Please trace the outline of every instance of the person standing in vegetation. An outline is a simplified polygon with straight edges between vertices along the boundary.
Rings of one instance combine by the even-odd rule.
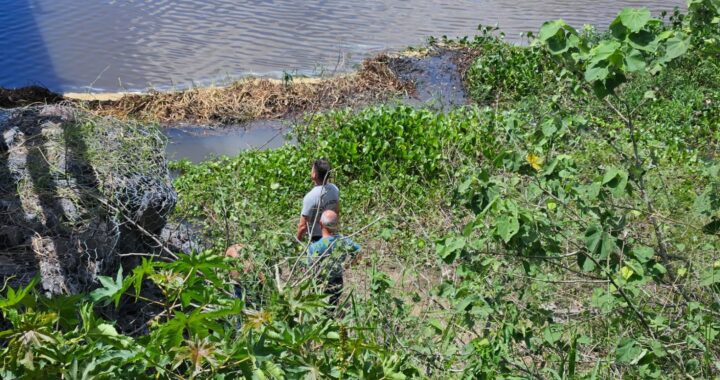
[[[308,247],[308,264],[309,268],[322,276],[326,281],[325,294],[330,297],[329,303],[335,307],[338,305],[343,286],[343,264],[348,257],[356,255],[361,249],[359,245],[355,243],[349,238],[338,234],[339,223],[338,222],[338,214],[332,210],[326,210],[321,214],[320,223],[322,237]]]
[[[328,182],[331,169],[330,163],[324,159],[318,159],[313,162],[311,173],[311,177],[315,187],[304,196],[300,219],[298,223],[296,237],[298,241],[302,242],[307,234],[311,242],[317,242],[322,236],[319,220],[322,213],[327,210],[332,210],[339,214],[339,189],[333,184]]]

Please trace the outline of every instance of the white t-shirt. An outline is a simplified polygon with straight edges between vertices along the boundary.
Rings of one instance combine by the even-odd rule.
[[[339,204],[339,190],[334,184],[330,183],[329,184],[316,186],[304,196],[301,215],[307,218],[308,224],[308,235],[313,237],[318,236],[322,236],[321,229],[319,221],[322,213],[326,210],[330,209],[337,212]]]

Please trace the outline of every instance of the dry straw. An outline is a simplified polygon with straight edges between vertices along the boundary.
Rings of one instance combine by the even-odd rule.
[[[364,61],[360,70],[354,73],[318,80],[298,79],[284,82],[279,80],[251,78],[238,81],[226,87],[193,88],[183,92],[156,92],[143,95],[133,94],[124,96],[117,101],[95,102],[89,103],[90,108],[102,114],[123,118],[132,118],[165,122],[189,121],[230,123],[265,118],[277,118],[331,108],[367,104],[383,100],[400,93],[412,91],[412,84],[401,81],[389,66],[390,57],[381,55]]]

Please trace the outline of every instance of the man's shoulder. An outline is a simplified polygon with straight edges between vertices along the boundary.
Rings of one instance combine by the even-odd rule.
[[[310,253],[321,253],[328,249],[333,241],[330,238],[324,237],[312,243],[308,246]]]
[[[317,186],[311,191],[316,191],[317,196],[330,197],[336,197],[339,195],[339,191],[338,187],[334,184],[333,183],[329,183],[323,186]]]
[[[339,236],[338,238],[338,242],[346,249],[348,249],[354,251],[358,251],[361,249],[360,245],[356,243],[349,237],[343,236]]]
[[[317,186],[316,186],[307,192],[303,199],[306,201],[316,201],[321,195],[321,187]]]

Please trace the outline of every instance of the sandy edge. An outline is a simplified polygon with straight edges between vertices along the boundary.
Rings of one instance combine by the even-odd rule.
[[[114,101],[118,100],[126,95],[138,95],[143,93],[139,92],[102,92],[98,93],[82,92],[69,92],[60,94],[66,99],[85,101]]]

